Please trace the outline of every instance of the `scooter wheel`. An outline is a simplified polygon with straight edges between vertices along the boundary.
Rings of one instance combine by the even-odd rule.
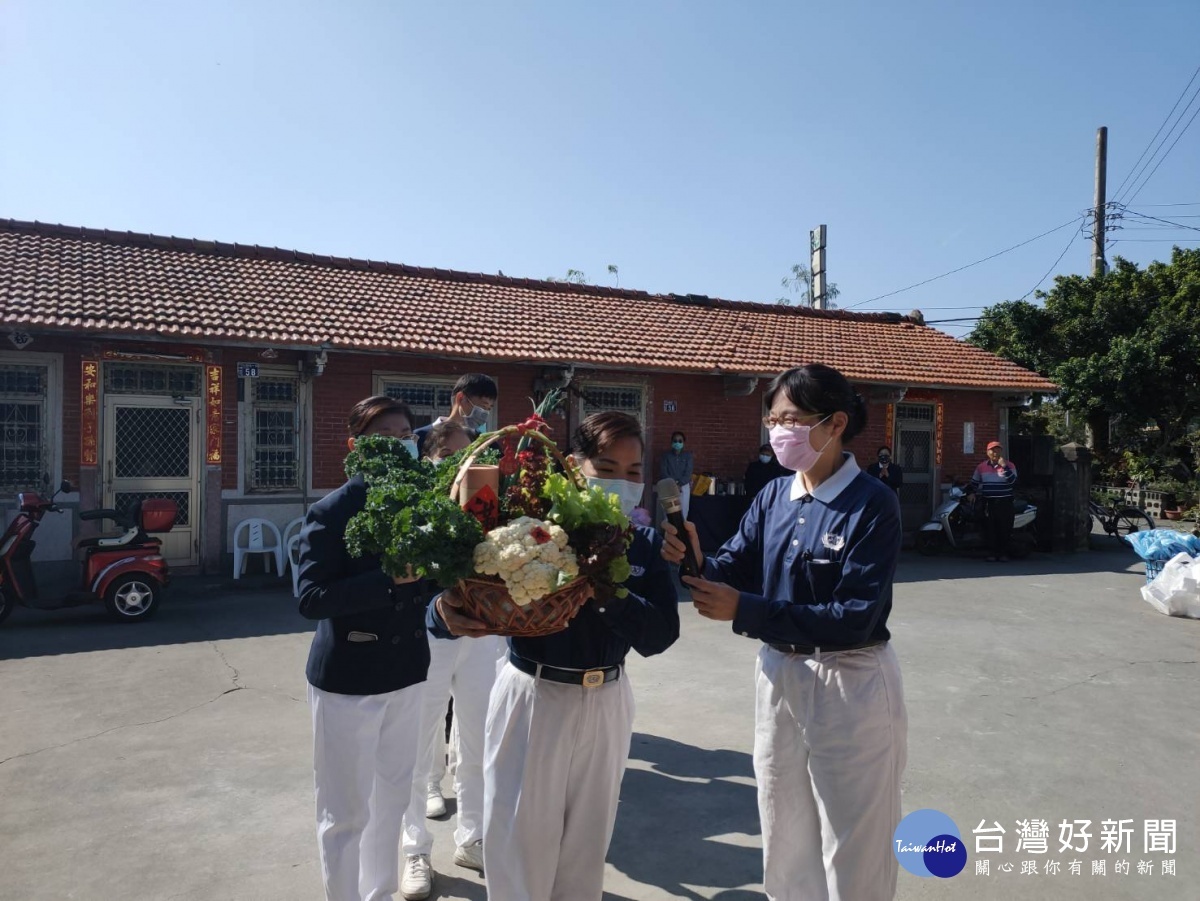
[[[915,540],[916,549],[921,555],[928,556],[932,556],[936,555],[940,552],[942,540],[939,533],[927,532],[917,532]]]
[[[1018,559],[1023,559],[1029,556],[1036,546],[1036,539],[1031,534],[1021,534],[1012,536],[1009,549],[1013,558]]]
[[[161,600],[162,586],[152,578],[135,573],[131,573],[119,577],[110,585],[105,594],[104,601],[106,609],[113,618],[122,622],[134,622],[147,619],[155,613]]]
[[[8,596],[7,592],[0,588],[0,623],[3,623],[8,617],[16,605],[14,600]]]

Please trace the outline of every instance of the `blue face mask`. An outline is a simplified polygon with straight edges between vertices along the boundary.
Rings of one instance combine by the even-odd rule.
[[[759,457],[760,462],[764,464],[770,463],[773,457],[769,454],[760,454]]]
[[[683,450],[684,446],[684,441],[673,441],[671,445],[674,451],[679,452]]]
[[[490,417],[490,411],[483,407],[478,405],[473,405],[472,411],[465,417],[467,427],[477,432],[481,433],[486,430]]]
[[[400,439],[402,445],[409,454],[414,460],[418,458],[418,447],[416,439],[411,437],[409,438]]]

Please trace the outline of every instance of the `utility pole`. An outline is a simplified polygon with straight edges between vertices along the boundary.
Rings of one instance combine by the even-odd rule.
[[[1096,147],[1094,223],[1093,276],[1101,276],[1106,273],[1107,267],[1105,256],[1106,216],[1106,173],[1107,151],[1107,127],[1100,127],[1097,132]]]
[[[810,305],[816,309],[825,309],[827,300],[826,277],[826,226],[823,224],[810,231],[811,264],[810,269]]]

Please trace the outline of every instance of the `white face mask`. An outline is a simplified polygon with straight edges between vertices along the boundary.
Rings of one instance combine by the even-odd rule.
[[[414,460],[418,458],[418,445],[415,438],[405,438],[400,440],[402,445]]]
[[[587,485],[598,487],[607,493],[616,494],[620,501],[621,510],[626,516],[630,515],[640,502],[644,491],[644,484],[620,479],[610,479],[594,477],[586,477]]]

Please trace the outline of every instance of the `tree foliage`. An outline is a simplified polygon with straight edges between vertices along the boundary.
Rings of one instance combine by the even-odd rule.
[[[802,264],[794,264],[791,268],[791,274],[781,279],[781,285],[791,293],[778,297],[776,302],[783,305],[790,305],[792,301],[791,292],[800,295],[804,305],[808,306],[812,304],[812,286],[813,276],[810,268]],[[834,302],[841,292],[836,283],[826,283],[826,307],[831,309],[837,306]]]
[[[1144,269],[1119,257],[1110,272],[1102,276],[1059,276],[1051,292],[1038,292],[1043,305],[1011,300],[986,309],[968,341],[1043,374],[1062,386],[1058,401],[1064,408],[1082,416],[1117,420],[1124,445],[1144,447],[1168,458],[1173,450],[1185,446],[1189,432],[1200,419],[1200,250],[1175,248],[1169,262],[1153,262]]]

